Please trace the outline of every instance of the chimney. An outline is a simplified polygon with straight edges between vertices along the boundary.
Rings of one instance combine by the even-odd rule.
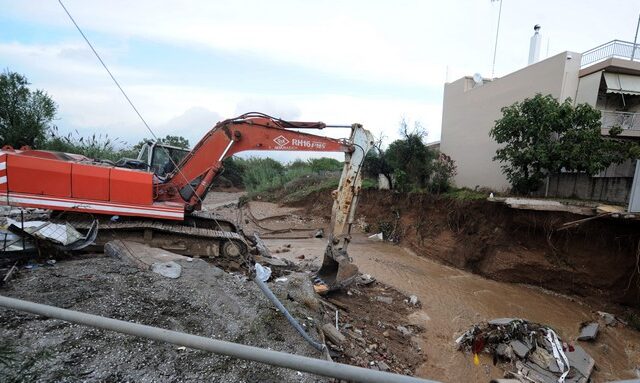
[[[539,34],[540,26],[536,24],[534,27],[535,34],[530,38],[530,48],[529,52],[528,65],[530,65],[538,61],[540,56],[541,39],[541,35]]]

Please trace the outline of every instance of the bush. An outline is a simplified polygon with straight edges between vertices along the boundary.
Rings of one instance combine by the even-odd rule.
[[[440,193],[449,190],[451,180],[457,173],[455,162],[451,157],[443,153],[439,153],[433,164],[433,172],[430,183],[429,188],[432,192]]]

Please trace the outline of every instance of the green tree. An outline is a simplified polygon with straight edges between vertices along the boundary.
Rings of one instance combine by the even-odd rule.
[[[425,145],[423,140],[427,133],[417,122],[413,129],[409,129],[407,122],[403,119],[401,122],[401,132],[403,138],[395,141],[390,144],[384,155],[385,159],[393,170],[395,175],[404,173],[402,177],[406,178],[406,183],[418,188],[426,188],[433,170],[433,161],[436,157],[436,153]],[[398,170],[403,173],[397,173]]]
[[[41,90],[32,91],[28,86],[30,84],[25,76],[6,69],[0,76],[0,145],[10,145],[16,148],[26,145],[35,147],[43,143],[47,133],[53,126],[52,122],[55,118],[57,109],[55,102],[49,97],[47,93]]]
[[[577,171],[593,175],[605,169],[613,163],[619,163],[629,157],[629,145],[613,137],[605,138],[601,134],[600,112],[587,104],[581,104],[574,107],[570,98],[561,103],[550,95],[537,94],[533,97],[501,109],[503,116],[497,120],[489,135],[503,146],[497,150],[494,159],[502,163],[501,167],[515,192],[526,194],[539,188],[543,179],[549,174],[563,171]]]

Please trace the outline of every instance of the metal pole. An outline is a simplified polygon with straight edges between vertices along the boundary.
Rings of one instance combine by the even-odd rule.
[[[494,77],[495,70],[495,66],[497,51],[498,40],[500,24],[502,7],[502,0],[495,0],[500,2],[499,11],[498,21],[497,23],[496,36],[495,40],[494,53],[492,67],[492,76],[491,74],[492,80]],[[492,0],[493,3],[494,0]]]
[[[634,60],[637,43],[638,31],[640,27],[640,13],[639,15],[634,40],[634,44],[631,57],[631,61],[633,61]]]
[[[390,383],[438,383],[434,381],[378,371],[301,356],[223,341],[119,320],[84,313],[26,301],[7,297],[0,296],[0,306],[12,309],[93,327],[146,338],[233,357],[315,374],[323,376],[357,382]]]

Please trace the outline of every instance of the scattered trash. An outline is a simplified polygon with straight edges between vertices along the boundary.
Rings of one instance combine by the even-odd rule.
[[[275,281],[275,282],[279,282],[282,283],[287,281],[289,279],[285,277],[278,277],[280,278],[276,278]]]
[[[414,306],[417,306],[419,304],[419,300],[417,296],[415,295],[410,295],[409,299],[409,303]]]
[[[517,379],[523,382],[546,383],[561,382],[586,383],[589,379],[595,364],[593,359],[580,346],[564,343],[550,327],[516,318],[498,318],[485,323],[475,325],[459,337],[456,341],[460,350],[473,353],[473,361],[475,365],[479,365],[478,353],[486,353],[492,356],[494,365],[500,363],[502,368],[506,371],[505,376]]]
[[[596,322],[592,322],[590,323],[583,323],[580,330],[580,334],[577,339],[577,340],[584,341],[590,341],[594,340],[597,336],[599,328],[599,324]]]
[[[380,233],[374,234],[369,236],[368,238],[374,240],[383,241],[383,234],[381,231]]]
[[[110,221],[114,222],[118,221],[120,217],[117,215],[115,215],[111,217],[110,220]]]
[[[176,349],[180,351],[185,351],[186,349],[186,347],[185,346],[181,346]]]
[[[80,234],[70,223],[57,223],[46,221],[17,221],[10,218],[6,218],[8,230],[21,238],[15,242],[22,243],[22,238],[32,240],[37,244],[39,240],[50,243],[60,250],[79,250],[84,248],[93,243],[97,235],[97,228],[98,224],[95,220],[86,235]]]
[[[259,263],[255,263],[256,276],[260,281],[265,282],[270,278],[271,274],[271,270],[269,267],[263,266]]]
[[[54,266],[56,264],[56,260],[52,259],[50,259],[46,261],[46,264],[50,266]]]
[[[318,229],[314,234],[314,238],[323,238],[324,236],[324,230],[322,229]]]

